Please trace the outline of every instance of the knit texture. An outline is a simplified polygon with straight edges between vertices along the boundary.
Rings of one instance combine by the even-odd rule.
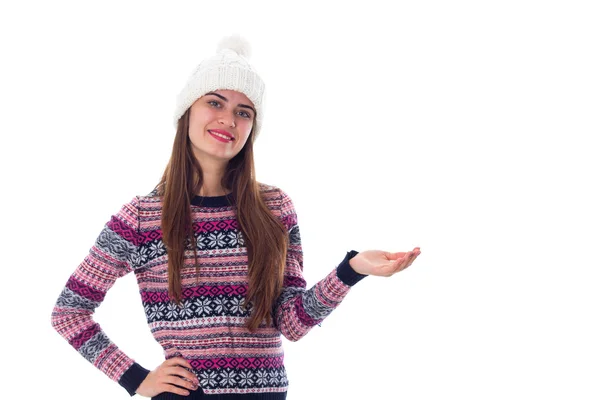
[[[289,233],[289,243],[284,274],[284,289],[272,307],[273,323],[267,325],[265,320],[253,334],[244,325],[253,309],[242,309],[242,303],[248,288],[248,257],[242,234],[238,227],[232,195],[212,197],[194,197],[191,202],[194,234],[200,267],[197,283],[192,249],[186,250],[185,267],[181,270],[183,301],[180,307],[169,299],[167,271],[168,261],[160,227],[162,204],[155,190],[145,196],[137,196],[127,203],[107,222],[89,253],[68,280],[52,311],[52,325],[82,356],[133,395],[149,372],[122,351],[108,338],[92,315],[117,279],[133,271],[136,277],[145,314],[151,333],[164,350],[165,359],[181,356],[191,364],[201,387],[191,395],[239,394],[241,398],[285,399],[288,386],[281,335],[291,341],[297,341],[328,316],[341,302],[354,284],[366,276],[355,272],[348,263],[357,251],[349,251],[342,262],[307,291],[303,273],[303,256],[296,212],[289,196],[279,188],[259,183],[262,196],[269,210],[282,221]]]

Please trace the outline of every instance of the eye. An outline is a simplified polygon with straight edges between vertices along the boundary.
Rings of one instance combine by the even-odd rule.
[[[251,119],[251,114],[245,111],[240,111],[239,113],[242,117],[247,119]]]
[[[212,106],[220,106],[220,103],[214,100],[210,100],[206,102]]]

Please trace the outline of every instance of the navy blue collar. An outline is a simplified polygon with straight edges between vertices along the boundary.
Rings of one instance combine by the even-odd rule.
[[[205,207],[224,207],[231,206],[235,205],[235,199],[233,192],[226,195],[216,196],[201,196],[197,195],[192,198],[191,203],[193,205]]]

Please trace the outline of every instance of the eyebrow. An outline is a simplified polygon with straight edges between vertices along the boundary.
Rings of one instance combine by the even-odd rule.
[[[228,99],[221,95],[213,92],[208,92],[210,93],[206,93],[206,95],[213,95],[221,99],[226,102],[228,102]],[[239,107],[246,108],[252,110],[256,116],[256,112],[254,108],[248,105],[239,103],[241,104],[238,104]]]

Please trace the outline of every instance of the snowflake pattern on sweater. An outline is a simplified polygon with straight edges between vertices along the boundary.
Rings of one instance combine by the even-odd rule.
[[[281,335],[291,341],[299,340],[331,313],[341,302],[353,285],[365,276],[354,272],[347,262],[356,251],[348,252],[345,259],[323,279],[307,290],[303,274],[302,247],[296,212],[289,196],[279,188],[259,183],[261,194],[270,211],[283,222],[289,233],[283,291],[272,307],[273,323],[267,325],[265,320],[253,334],[244,326],[253,308],[244,309],[242,303],[248,288],[248,258],[242,234],[238,227],[232,195],[213,197],[195,197],[192,201],[192,217],[200,274],[197,281],[192,249],[186,250],[185,267],[181,270],[183,299],[180,307],[169,299],[167,274],[168,258],[160,226],[162,205],[155,188],[148,196],[137,196],[127,203],[107,222],[89,253],[68,280],[52,311],[52,326],[85,358],[109,377],[120,384],[132,395],[149,372],[122,351],[108,338],[92,315],[117,279],[131,272],[135,273],[147,321],[152,334],[164,351],[165,359],[182,356],[190,363],[205,394],[286,393],[288,386]]]

